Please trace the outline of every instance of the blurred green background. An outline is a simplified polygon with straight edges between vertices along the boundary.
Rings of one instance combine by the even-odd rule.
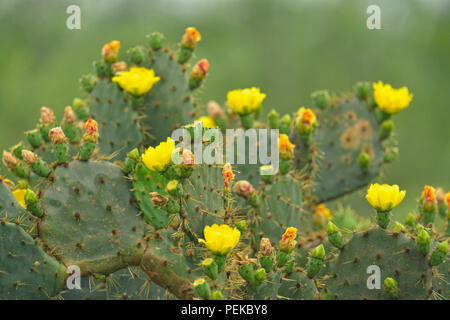
[[[81,1],[42,0],[28,1],[1,0],[0,8],[0,149],[8,148],[22,139],[24,131],[34,127],[39,117],[39,108],[43,105],[53,108],[60,117],[65,106],[72,102],[73,97],[80,94],[78,79],[81,75],[92,71],[92,61],[98,58],[103,44],[112,40],[120,40],[124,49],[145,41],[145,35],[153,31],[162,31],[175,48],[186,26],[195,26],[200,30],[203,40],[198,44],[197,58],[207,57],[212,65],[206,84],[201,90],[200,101],[206,103],[210,98],[223,103],[227,90],[258,85],[268,96],[264,104],[266,112],[274,107],[283,112],[292,112],[302,105],[309,105],[311,91],[328,88],[332,92],[350,91],[358,80],[383,81],[398,87],[405,85],[415,94],[411,107],[395,117],[396,133],[400,147],[400,158],[386,169],[383,182],[399,185],[408,192],[405,201],[394,211],[400,218],[414,210],[423,185],[428,184],[450,189],[450,128],[449,124],[450,52],[450,2],[446,0],[331,0],[327,1],[275,0],[194,0],[115,1],[111,0]],[[368,30],[366,26],[367,8],[371,3],[381,7],[381,30]],[[73,3],[81,7],[81,30],[66,29],[67,7]],[[366,190],[361,190],[343,200],[352,204],[359,213],[367,215],[373,213],[363,198]],[[0,173],[6,173],[1,165]]]

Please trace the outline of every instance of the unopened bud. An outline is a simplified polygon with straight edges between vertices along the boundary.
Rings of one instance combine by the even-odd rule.
[[[240,180],[235,183],[233,187],[233,192],[242,197],[246,199],[248,199],[252,196],[255,191],[253,187],[248,181],[244,180]]]
[[[27,164],[31,165],[35,163],[38,159],[37,155],[31,151],[27,150],[22,150],[22,155],[23,159]]]
[[[53,144],[55,144],[66,143],[67,141],[66,137],[61,127],[58,127],[51,129],[49,133],[49,136]]]
[[[222,117],[224,114],[224,112],[220,106],[217,102],[210,100],[207,105],[208,116],[214,119],[218,117]]]
[[[19,163],[19,160],[11,153],[7,151],[3,151],[3,153],[2,160],[5,166],[10,169],[15,169]]]
[[[269,238],[262,238],[260,242],[260,254],[263,256],[272,256],[274,252],[274,249],[271,243]]]
[[[118,61],[120,62],[113,63],[111,66],[111,70],[112,74],[115,74],[119,72],[126,71],[127,67],[127,66],[126,62],[122,61]]]
[[[55,118],[54,113],[50,108],[46,107],[41,107],[40,112],[41,113],[40,122],[42,124],[51,124],[55,123]]]
[[[120,46],[120,42],[116,40],[113,41],[104,45],[102,49],[102,54],[105,62],[113,62],[117,61],[119,53]]]
[[[69,106],[68,106],[65,108],[63,122],[66,124],[70,124],[75,122],[76,121],[76,117],[74,111],[73,113],[73,109]]]

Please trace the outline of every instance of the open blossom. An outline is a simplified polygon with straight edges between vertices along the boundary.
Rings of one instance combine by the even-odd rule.
[[[165,170],[172,160],[172,153],[175,147],[175,141],[169,137],[168,137],[166,142],[162,142],[154,148],[153,147],[149,147],[142,156],[142,160],[147,168],[153,171],[161,171]]]
[[[40,123],[45,125],[46,124],[51,124],[55,123],[55,118],[53,110],[47,107],[41,107],[40,112],[41,116],[40,119]]]
[[[154,84],[160,81],[160,77],[156,77],[154,69],[148,69],[144,67],[131,67],[129,71],[124,71],[120,72],[115,76],[112,79],[113,82],[117,82],[122,89],[135,96],[141,96],[151,90]]]
[[[385,184],[381,185],[377,183],[370,186],[367,192],[366,199],[377,211],[381,212],[385,212],[389,211],[396,206],[401,203],[406,194],[406,191],[400,191],[399,186],[397,185],[389,185]]]
[[[68,106],[65,108],[63,122],[68,124],[73,123],[76,121],[76,117],[74,111],[73,113],[73,109],[69,106]]]
[[[117,61],[119,53],[120,45],[120,41],[114,40],[109,43],[105,44],[102,49],[102,54],[106,62],[113,62]]]
[[[236,227],[232,228],[225,224],[220,225],[214,224],[211,226],[206,226],[204,229],[204,239],[199,239],[199,242],[204,244],[213,254],[222,256],[226,255],[238,244],[240,237],[241,233]]]
[[[317,126],[317,120],[316,116],[312,110],[308,108],[301,107],[297,112],[296,125],[298,130],[300,134],[308,134],[313,133],[315,129]]]
[[[231,164],[227,163],[223,166],[222,174],[224,182],[224,190],[227,192],[231,191],[230,190],[230,186],[235,177],[233,172],[232,169]]]
[[[13,191],[13,194],[18,203],[25,209],[27,208],[25,201],[25,195],[27,190],[25,189],[18,189]]]
[[[261,107],[262,101],[266,98],[266,94],[260,92],[260,88],[253,87],[252,88],[240,89],[229,91],[227,95],[227,100],[229,108],[236,114],[240,115],[244,115],[259,111]]]
[[[448,208],[450,208],[450,192],[447,192],[445,196],[445,202]]]
[[[394,114],[398,113],[404,109],[408,107],[413,97],[413,95],[409,93],[408,88],[404,87],[397,89],[392,88],[390,84],[385,84],[381,81],[373,84],[374,94],[374,99],[379,109],[384,112],[388,114]]]
[[[216,128],[217,126],[214,120],[210,117],[206,116],[201,116],[203,117],[200,117],[193,123],[196,124],[200,122],[203,124],[203,128]]]
[[[293,158],[295,145],[290,142],[289,137],[285,134],[280,134],[279,136],[278,143],[279,151],[281,159],[285,160]]]
[[[201,35],[197,29],[193,27],[190,27],[186,28],[185,33],[182,37],[181,44],[182,47],[187,48],[194,49],[196,45],[201,39]]]
[[[49,133],[49,136],[53,144],[55,144],[66,143],[67,141],[66,137],[61,127],[54,127],[56,128],[52,128]]]

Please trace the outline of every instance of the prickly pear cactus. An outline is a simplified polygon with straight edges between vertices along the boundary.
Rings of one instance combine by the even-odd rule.
[[[379,177],[383,165],[392,161],[398,152],[391,137],[393,128],[392,115],[407,107],[412,98],[406,88],[396,89],[382,83],[357,83],[356,92],[338,98],[323,90],[312,94],[313,108],[301,107],[297,112],[280,116],[276,110],[270,111],[266,120],[259,116],[265,95],[257,88],[238,89],[228,92],[226,111],[213,101],[202,107],[194,100],[208,72],[209,64],[205,58],[188,66],[201,36],[195,28],[186,28],[177,50],[170,49],[161,33],[150,33],[147,44],[132,47],[122,59],[119,40],[103,46],[101,59],[94,62],[94,74],[84,75],[80,81],[84,94],[65,109],[64,118],[57,122],[51,109],[42,106],[40,123],[27,133],[24,141],[3,152],[2,159],[9,172],[8,178],[0,178],[0,299],[206,299],[448,299],[448,233],[440,233],[449,217],[450,195],[427,185],[419,200],[419,216],[409,215],[404,226],[396,220],[391,223],[391,212],[406,196],[397,186],[372,184],[366,198],[376,211],[376,218],[364,219],[349,208],[328,209],[325,203],[363,187]],[[268,141],[267,156],[279,156],[279,168],[250,160],[250,139],[244,140],[245,152],[235,148],[234,153],[246,159],[245,164],[202,163],[201,155],[170,137],[174,129],[182,128],[192,133],[200,122],[203,126],[200,141],[204,147],[215,145],[206,135],[211,127],[222,134],[230,129],[263,129],[278,129],[277,141]],[[221,148],[237,141],[233,139],[219,144]]]

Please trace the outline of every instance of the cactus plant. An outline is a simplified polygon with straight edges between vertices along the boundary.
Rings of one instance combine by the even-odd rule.
[[[177,51],[170,50],[162,33],[150,33],[147,47],[140,45],[129,49],[127,60],[120,60],[120,42],[114,40],[103,47],[101,59],[94,63],[94,73],[80,79],[84,95],[66,108],[63,120],[57,123],[51,108],[42,107],[40,124],[26,133],[26,139],[2,154],[11,177],[0,179],[0,297],[4,299],[296,299],[413,299],[448,298],[448,233],[440,234],[435,227],[438,218],[448,219],[448,202],[441,191],[436,201],[432,187],[426,187],[419,202],[420,217],[409,216],[405,227],[396,221],[391,224],[391,210],[402,201],[405,193],[395,186],[371,185],[366,198],[378,212],[371,219],[363,219],[349,208],[341,208],[333,215],[324,203],[365,186],[380,175],[383,165],[392,161],[398,151],[392,137],[392,115],[407,107],[412,97],[407,91],[376,82],[373,94],[367,82],[358,83],[355,93],[337,97],[324,90],[312,93],[313,109],[302,107],[294,114],[280,115],[275,109],[269,113],[267,122],[258,116],[266,94],[255,88],[232,90],[227,97],[229,109],[224,110],[214,101],[204,107],[195,102],[194,94],[204,81],[209,69],[208,60],[202,59],[191,68],[188,63],[201,36],[195,28],[187,28]],[[212,164],[196,162],[190,149],[170,138],[173,129],[184,128],[193,133],[201,122],[201,142],[204,147],[212,145],[208,129],[279,129],[278,141],[269,142],[269,150],[276,150],[280,159],[278,172],[268,163],[230,164],[223,161]],[[372,290],[367,287],[367,267],[372,265],[380,267],[379,288]],[[80,269],[81,288],[69,289],[65,282],[73,265]],[[250,155],[248,149],[240,155],[249,160]],[[251,139],[246,139],[244,146],[251,146]],[[182,161],[175,162],[174,154]]]

